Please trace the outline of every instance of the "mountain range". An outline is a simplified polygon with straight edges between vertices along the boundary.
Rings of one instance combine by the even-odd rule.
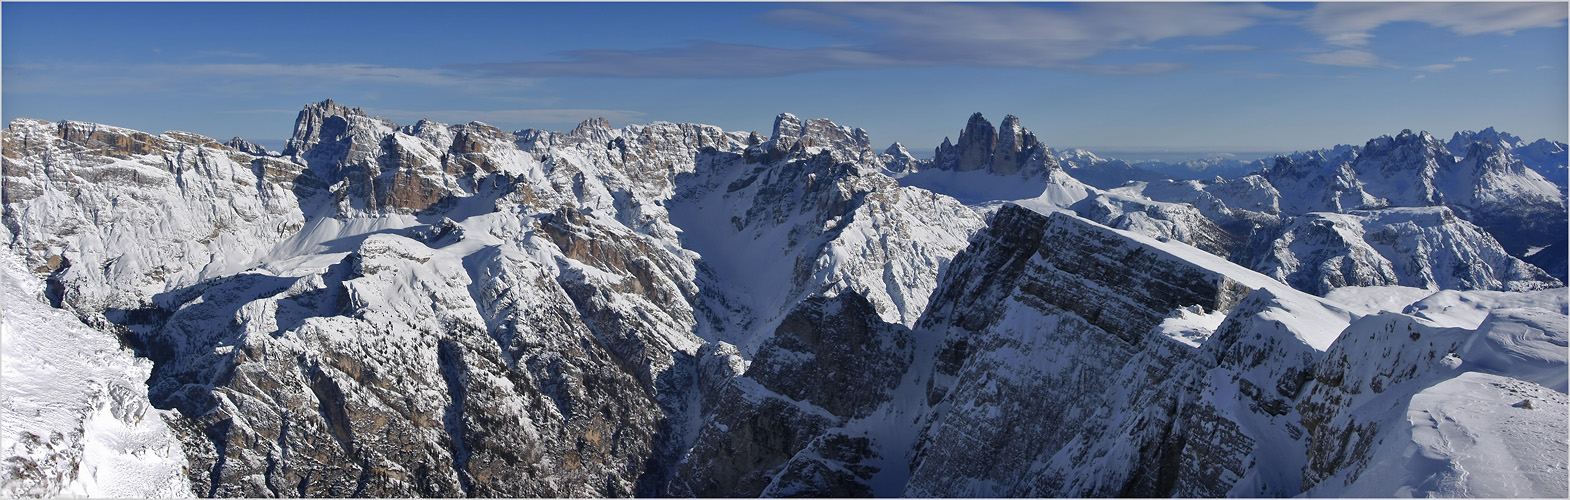
[[[303,108],[283,151],[180,132],[153,134],[100,124],[15,119],[4,133],[4,403],[4,493],[16,496],[841,496],[1565,496],[1567,439],[1566,145],[1486,129],[1441,139],[1412,131],[1260,162],[1245,175],[1181,181],[1082,150],[1055,150],[1009,115],[996,127],[978,113],[923,160],[898,143],[878,150],[863,130],[782,113],[767,134],[662,122],[618,128],[593,118],[568,131],[506,131],[481,123],[400,125],[327,100]]]

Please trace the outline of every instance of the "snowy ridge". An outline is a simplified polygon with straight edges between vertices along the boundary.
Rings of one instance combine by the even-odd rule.
[[[92,496],[97,497],[190,497],[192,492],[186,477],[187,459],[175,433],[165,419],[174,417],[173,413],[151,407],[144,387],[152,364],[123,349],[109,334],[93,329],[65,311],[51,309],[43,300],[44,284],[29,274],[15,255],[0,256],[0,280],[3,284],[4,314],[0,327],[4,387],[0,392],[0,450],[6,458],[1,493],[14,497]]]
[[[121,129],[20,121],[7,135],[7,225],[26,229],[9,240],[50,280],[55,300],[89,318],[127,328],[154,362],[151,396],[158,406],[176,409],[202,433],[183,436],[191,457],[191,490],[203,495],[356,494],[604,495],[659,492],[697,436],[701,398],[693,389],[698,351],[712,339],[736,338],[756,348],[795,302],[819,293],[866,293],[883,319],[913,323],[945,262],[983,221],[954,200],[894,184],[860,132],[821,120],[783,121],[771,147],[710,126],[661,123],[612,129],[602,120],[588,120],[571,132],[501,131],[480,123],[445,125],[425,120],[405,128],[328,101],[307,106],[283,155],[260,157],[227,149],[213,140],[172,132],[157,137]],[[671,217],[665,210],[727,190],[756,167],[769,178],[724,204],[774,241],[797,241],[775,282],[789,293],[758,304],[733,286],[757,267],[724,265],[731,246],[705,247],[703,232],[732,226]],[[284,227],[261,233],[206,206],[226,197],[242,217],[254,202]],[[530,460],[551,482],[522,481],[499,464]],[[127,263],[213,261],[177,276]],[[140,183],[101,182],[100,163],[136,169],[122,175]],[[130,202],[147,209],[105,220],[96,211]],[[801,215],[767,212],[773,202],[790,200]],[[617,472],[635,456],[659,465]],[[160,224],[159,214],[175,214],[170,231],[145,231]],[[99,275],[100,262],[118,262],[124,271]],[[83,164],[55,160],[85,149]],[[217,239],[201,248],[188,243],[210,232]],[[180,168],[202,169],[187,187]],[[776,158],[746,164],[742,152]],[[82,213],[74,223],[58,224],[61,214]]]
[[[55,444],[6,435],[7,464],[43,464],[13,491],[218,496],[1243,496],[1447,494],[1564,496],[1565,326],[1570,304],[1559,281],[1534,266],[1563,251],[1564,191],[1536,172],[1555,149],[1486,130],[1443,143],[1422,132],[1281,158],[1252,176],[1177,182],[1081,151],[1054,152],[1010,115],[996,128],[978,113],[928,161],[897,144],[877,153],[864,130],[781,113],[768,135],[662,122],[618,128],[593,118],[568,131],[504,131],[483,123],[399,125],[326,100],[306,106],[283,153],[176,131],[156,135],[94,124],[16,120],[5,133],[6,422],[43,394],[41,382],[11,386],[18,345],[41,341],[40,354],[100,343],[106,360],[80,384]],[[144,450],[134,465],[107,451],[73,469],[73,458],[97,449]],[[35,327],[69,323],[71,346]]]
[[[1078,149],[1056,152],[1042,176],[1034,171],[1003,175],[989,170],[957,168],[957,159],[944,160],[941,154],[957,155],[964,145],[943,147],[932,164],[952,166],[901,174],[900,182],[948,195],[989,212],[1007,201],[1045,209],[1064,209],[1107,225],[1196,246],[1320,295],[1340,286],[1397,284],[1433,288],[1524,290],[1562,285],[1566,200],[1562,191],[1516,157],[1518,144],[1485,134],[1460,135],[1450,144],[1467,148],[1456,157],[1430,134],[1406,132],[1374,139],[1361,147],[1345,146],[1278,157],[1269,168],[1233,179],[1169,180]],[[973,115],[961,138],[989,136],[986,120]],[[1429,207],[1446,207],[1450,215],[1417,221],[1408,215]]]
[[[1407,495],[1508,496],[1563,496],[1567,489],[1564,465],[1544,462],[1544,457],[1564,455],[1566,434],[1565,417],[1570,404],[1563,393],[1567,342],[1563,291],[1539,293],[1535,302],[1520,294],[1442,292],[1409,307],[1406,314],[1384,312],[1355,321],[1333,346],[1314,376],[1316,383],[1300,408],[1314,437],[1305,476],[1312,496]],[[1536,304],[1525,308],[1493,308],[1481,322],[1474,321],[1481,310],[1457,306],[1472,303],[1500,306],[1499,297],[1515,305]]]
[[[176,132],[155,136],[118,128],[68,122],[54,124],[21,119],[7,131],[7,149],[19,157],[7,157],[5,225],[12,231],[12,247],[35,272],[48,273],[61,288],[51,300],[77,307],[82,314],[138,306],[136,299],[238,271],[256,260],[258,251],[298,230],[304,221],[291,188],[298,165],[233,151],[207,138]]]
[[[1267,250],[1250,263],[1253,268],[1303,290],[1324,294],[1342,286],[1373,286],[1396,285],[1433,289],[1487,289],[1530,290],[1556,286],[1561,283],[1542,271],[1511,256],[1486,232],[1444,207],[1426,208],[1395,208],[1367,211],[1352,211],[1346,214],[1314,213],[1296,218],[1280,229]]]

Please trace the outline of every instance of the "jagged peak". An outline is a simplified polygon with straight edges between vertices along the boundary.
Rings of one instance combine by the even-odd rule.
[[[295,155],[309,150],[317,142],[321,140],[323,124],[333,117],[343,117],[357,115],[363,116],[363,112],[357,108],[352,109],[338,104],[329,98],[322,101],[308,104],[303,107],[296,119],[294,132],[286,144],[284,153],[288,155]]]
[[[1509,167],[1510,160],[1506,153],[1512,148],[1497,137],[1491,139],[1473,140],[1468,143],[1465,152],[1460,158],[1474,160],[1479,168],[1489,164],[1495,167]]]
[[[885,149],[884,153],[890,155],[898,157],[910,157],[912,156],[904,145],[897,141]]]
[[[390,121],[379,117],[372,117],[360,108],[341,105],[329,99],[323,101],[307,104],[297,116],[294,133],[287,142],[283,154],[292,156],[305,153],[310,150],[319,142],[327,139],[336,140],[348,134],[359,127],[379,128],[384,127],[390,131],[399,129],[397,125]]]
[[[323,101],[307,104],[302,110],[302,114],[313,112],[317,113],[323,116],[368,116],[361,108],[357,107],[352,108],[335,103],[332,99],[324,99]]]
[[[962,171],[983,170],[1000,175],[1012,175],[1027,171],[1032,175],[1043,167],[1051,169],[1057,162],[1030,131],[1022,126],[1018,117],[1011,114],[1005,116],[999,127],[994,127],[981,112],[974,112],[969,118],[957,141],[951,144],[947,139],[935,152],[934,164],[940,169]]]
[[[869,137],[866,130],[839,125],[828,119],[820,118],[803,120],[790,113],[782,113],[776,116],[769,140],[753,146],[759,150],[752,158],[759,161],[773,161],[783,157],[787,154],[805,154],[808,148],[828,148],[843,161],[875,153],[871,146]]]
[[[1470,143],[1482,141],[1492,142],[1506,148],[1513,148],[1522,147],[1528,144],[1519,137],[1499,130],[1492,126],[1490,126],[1482,130],[1475,132],[1468,130],[1453,133],[1450,140],[1444,144],[1452,154],[1459,156],[1465,156],[1470,147]]]
[[[1566,149],[1566,143],[1559,141],[1555,141],[1544,138],[1540,138],[1526,145],[1529,147],[1540,148],[1547,148],[1556,149],[1562,151]]]
[[[236,136],[224,143],[225,147],[256,156],[263,156],[267,154],[266,148],[262,146],[246,140],[238,136]]]
[[[562,136],[570,142],[577,141],[585,141],[593,143],[604,143],[610,141],[617,135],[607,120],[601,117],[592,117],[584,120]]]
[[[1386,135],[1371,139],[1366,143],[1363,149],[1370,154],[1379,154],[1388,150],[1415,148],[1428,150],[1437,149],[1441,151],[1446,151],[1445,146],[1426,131],[1415,133],[1410,129],[1403,129],[1400,133],[1394,136]]]
[[[800,137],[803,127],[802,121],[797,117],[790,113],[781,113],[775,117],[769,141],[777,142],[784,138],[794,139]]]
[[[602,117],[593,117],[580,122],[569,134],[580,135],[591,133],[595,131],[607,131],[611,130],[610,122]]]
[[[1019,118],[1014,115],[1008,114],[999,125],[998,132],[1000,142],[1005,138],[1018,138],[1023,141],[1034,137],[1028,130],[1021,126]]]

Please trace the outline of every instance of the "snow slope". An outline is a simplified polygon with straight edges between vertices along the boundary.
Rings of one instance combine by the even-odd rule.
[[[1403,496],[1562,497],[1567,494],[1566,443],[1570,399],[1566,399],[1567,326],[1562,289],[1528,293],[1500,292],[1441,292],[1408,306],[1404,313],[1382,312],[1354,321],[1326,353],[1326,361],[1315,370],[1314,383],[1299,406],[1311,435],[1309,461],[1304,471],[1309,496]]]
[[[0,323],[0,381],[0,455],[4,455],[0,493],[6,496],[173,497],[193,496],[186,478],[187,458],[167,419],[177,418],[173,412],[151,407],[145,387],[152,363],[136,357],[108,333],[88,327],[70,313],[49,307],[43,300],[43,283],[25,271],[18,257],[0,254],[0,286],[3,290],[3,319]]]
[[[1012,116],[995,129],[978,114],[933,160],[917,160],[897,145],[877,154],[862,130],[782,113],[768,137],[692,124],[655,123],[614,129],[594,118],[565,133],[424,121],[404,127],[328,101],[306,106],[282,155],[178,132],[155,135],[95,124],[17,120],[6,133],[5,440],[10,493],[33,494],[272,496],[757,496],[1233,496],[1471,494],[1563,496],[1566,297],[1562,288],[1526,292],[1430,290],[1448,288],[1530,289],[1553,285],[1514,257],[1489,233],[1518,219],[1472,223],[1486,207],[1563,201],[1499,143],[1471,141],[1459,159],[1422,133],[1285,158],[1260,175],[1197,182],[1144,178],[1098,189],[1071,174],[1105,167],[1101,181],[1131,174],[1084,151],[1055,156]],[[151,361],[128,358],[108,331],[122,335]]]

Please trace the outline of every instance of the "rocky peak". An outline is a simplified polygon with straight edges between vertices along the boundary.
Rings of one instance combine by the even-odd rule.
[[[913,171],[916,160],[901,143],[895,142],[886,149],[883,154],[891,158],[885,159],[885,168],[894,172],[902,172]]]
[[[795,140],[801,136],[802,130],[802,125],[801,120],[791,113],[781,113],[775,119],[769,141],[777,143],[788,141],[793,144]]]
[[[985,119],[981,113],[977,112],[970,117],[965,128],[960,134],[957,146],[957,163],[954,168],[959,171],[969,171],[981,169],[990,165],[992,153],[997,143],[997,133],[990,122]]]
[[[990,173],[1000,175],[1016,175],[1028,169],[1027,175],[1034,175],[1054,167],[1057,162],[1031,132],[1021,126],[1018,118],[1008,114],[999,127],[995,128],[978,112],[970,117],[956,144],[951,145],[946,141],[935,153],[934,164],[942,169],[961,171],[986,170]],[[1035,168],[1026,168],[1036,162]]]
[[[840,126],[827,119],[813,119],[803,120],[790,113],[782,113],[776,117],[769,140],[757,145],[747,157],[752,161],[770,162],[785,157],[797,157],[817,153],[807,148],[829,151],[839,161],[856,160],[874,154],[867,132],[863,129]]]
[[[1478,132],[1466,131],[1459,131],[1454,133],[1449,141],[1444,144],[1453,155],[1465,157],[1471,143],[1480,141],[1497,143],[1507,148],[1514,148],[1526,145],[1520,138],[1505,132],[1498,131],[1492,126]]]
[[[1520,166],[1520,162],[1515,160],[1509,153],[1510,149],[1508,145],[1502,142],[1497,137],[1492,140],[1477,140],[1470,143],[1465,150],[1464,159],[1472,159],[1476,161],[1475,167],[1484,170],[1494,170],[1498,171],[1507,169],[1513,164]],[[1524,166],[1516,170],[1524,170]]]
[[[1409,129],[1404,129],[1394,136],[1386,134],[1369,140],[1364,147],[1364,151],[1383,151],[1404,145],[1414,144],[1419,137]]]
[[[1570,166],[1570,155],[1567,151],[1566,144],[1556,141],[1550,141],[1546,139],[1540,139],[1529,144],[1517,148],[1512,152],[1529,168],[1537,172],[1546,179],[1560,187],[1563,194],[1570,179],[1566,174],[1567,166]]]
[[[449,142],[453,133],[452,129],[457,129],[462,127],[477,128],[494,128],[479,122],[472,122],[468,125],[451,127],[447,125],[427,119],[421,119],[413,125],[401,127],[398,131],[408,135],[413,136],[432,144],[441,144]]]
[[[949,138],[945,137],[942,143],[934,150],[933,163],[937,168],[947,170],[954,170],[957,163],[957,150],[953,145]]]
[[[1556,141],[1550,141],[1547,139],[1538,139],[1538,140],[1524,146],[1526,149],[1545,154],[1563,154],[1567,151],[1566,144]]]
[[[322,141],[334,141],[348,135],[349,117],[367,117],[363,110],[337,104],[330,99],[321,102],[309,104],[298,114],[295,124],[295,131],[287,143],[284,151],[285,155],[296,155],[305,153]]]
[[[568,139],[574,139],[594,144],[603,144],[607,143],[613,139],[614,133],[609,122],[604,118],[597,117],[584,120],[566,135]]]
[[[1360,160],[1375,160],[1387,174],[1396,169],[1415,169],[1424,170],[1434,167],[1446,167],[1454,162],[1454,158],[1446,147],[1426,131],[1414,134],[1410,129],[1404,129],[1396,137],[1384,136],[1370,140],[1363,149]]]
[[[1007,115],[1000,126],[997,141],[992,154],[991,168],[994,173],[1006,175],[1017,173],[1030,153],[1038,144],[1035,135],[1021,126],[1017,117],[1013,115]]]
[[[895,158],[907,157],[914,158],[908,151],[906,147],[899,142],[895,142],[888,147],[883,153],[886,154],[897,157]]]
[[[223,144],[228,148],[232,149],[255,156],[264,156],[268,153],[264,147],[246,140],[237,136]]]

